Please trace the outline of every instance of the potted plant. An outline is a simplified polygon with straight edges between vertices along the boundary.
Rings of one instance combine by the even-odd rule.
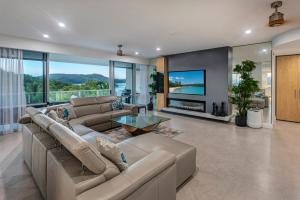
[[[247,125],[247,110],[249,109],[251,102],[251,97],[254,93],[259,91],[258,81],[253,78],[252,74],[253,70],[255,70],[256,67],[254,62],[249,60],[245,60],[247,61],[243,61],[240,65],[236,65],[233,71],[235,73],[240,75],[240,81],[235,85],[231,88],[230,102],[235,105],[236,105],[238,112],[235,119],[235,122],[237,126],[241,126],[243,127]]]
[[[151,75],[150,73],[150,79],[152,80],[152,84],[151,82],[148,86],[150,90],[149,95],[150,93],[150,101],[147,106],[148,110],[153,110],[153,98],[157,92],[157,73],[155,69]]]

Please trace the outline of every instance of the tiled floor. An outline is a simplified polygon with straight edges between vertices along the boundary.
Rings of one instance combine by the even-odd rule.
[[[230,124],[227,124],[159,113],[173,118],[164,124],[170,127],[183,130],[183,134],[178,135],[175,139],[191,144],[197,147],[197,165],[198,169],[193,178],[177,191],[177,200],[300,200],[300,124],[283,122],[277,122],[277,125],[272,129],[260,129],[240,128]],[[39,199],[41,198],[28,171],[22,161],[22,157],[21,134],[12,134],[0,137],[0,199]]]

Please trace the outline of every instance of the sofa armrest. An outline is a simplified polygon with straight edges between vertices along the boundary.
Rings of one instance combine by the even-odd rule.
[[[124,109],[125,110],[131,110],[132,112],[132,114],[137,115],[139,111],[138,110],[138,106],[131,104],[123,103]]]
[[[145,184],[169,168],[176,165],[175,164],[176,157],[172,154],[168,152],[162,150],[158,150],[153,152],[130,166],[124,171],[119,175],[108,181],[77,196],[76,200],[117,200],[124,199],[133,193]],[[176,182],[176,179],[173,180]],[[174,185],[175,190],[176,186]]]
[[[18,119],[18,123],[23,124],[31,123],[32,121],[32,120],[29,114],[26,114],[22,116],[22,117]]]

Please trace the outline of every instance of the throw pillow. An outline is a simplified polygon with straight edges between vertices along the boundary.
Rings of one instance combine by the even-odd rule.
[[[66,109],[68,113],[68,119],[73,119],[77,117],[74,110],[72,105],[67,105],[63,107],[65,111]]]
[[[128,168],[128,165],[125,154],[113,143],[103,137],[97,137],[96,139],[97,145],[99,152],[112,162],[117,165],[121,172],[122,171]]]
[[[50,110],[48,114],[48,118],[49,117],[54,120],[56,121],[57,118],[59,118],[57,112],[53,111],[55,110]]]
[[[122,102],[121,99],[118,99],[112,102],[112,109],[115,110],[122,110],[123,108],[124,107]]]
[[[65,120],[59,117],[57,113],[58,112],[56,112],[53,110],[51,110],[48,114],[48,116],[57,122],[65,126],[71,130],[73,130],[73,129],[68,120]]]

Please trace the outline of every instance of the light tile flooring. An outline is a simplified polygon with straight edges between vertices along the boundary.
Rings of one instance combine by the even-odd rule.
[[[300,124],[283,122],[277,122],[277,125],[272,129],[260,129],[240,128],[231,124],[227,124],[160,113],[162,115],[172,117],[171,121],[165,122],[166,125],[173,128],[183,130],[184,134],[177,135],[175,139],[191,144],[197,147],[197,165],[198,169],[193,178],[188,181],[185,185],[178,190],[177,195],[177,200],[300,200]],[[16,133],[0,137],[0,199],[40,199],[40,196],[28,171],[22,161],[22,143],[20,134]]]

